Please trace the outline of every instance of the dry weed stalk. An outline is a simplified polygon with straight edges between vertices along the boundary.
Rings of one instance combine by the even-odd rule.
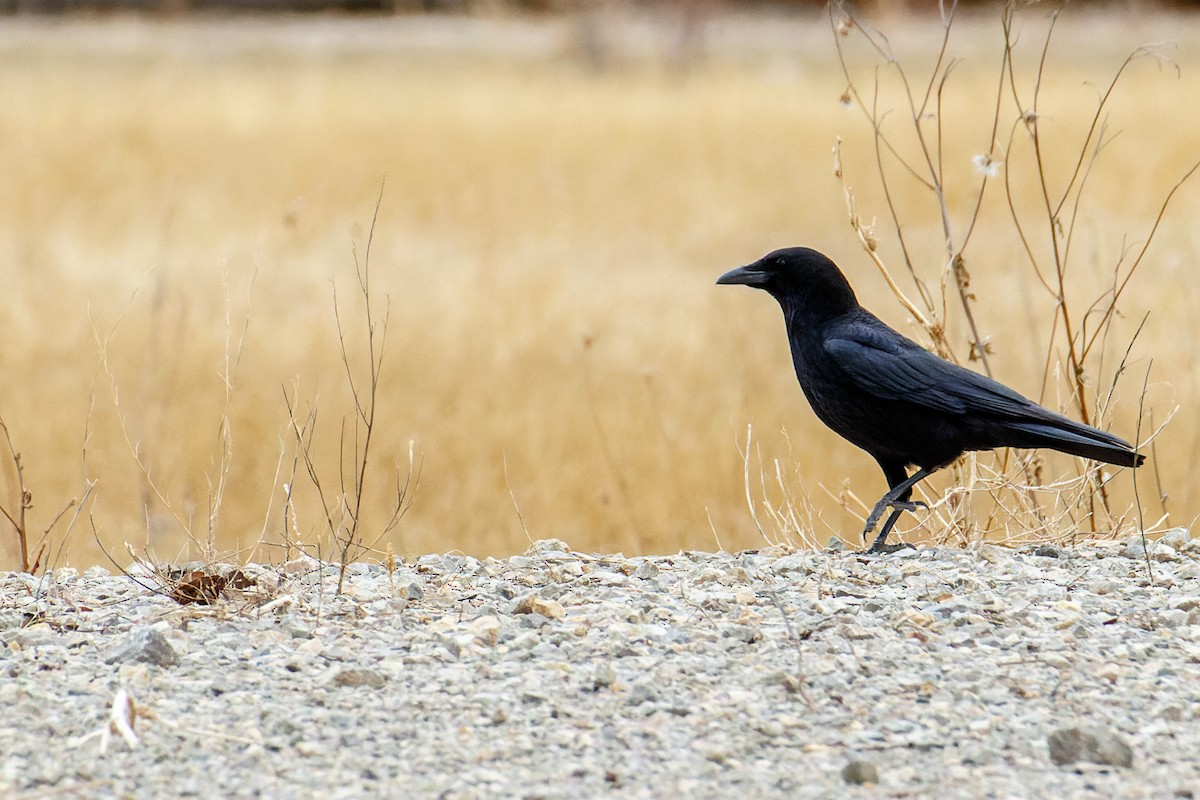
[[[40,538],[34,545],[34,555],[31,563],[30,548],[29,512],[33,509],[33,494],[26,484],[23,458],[13,443],[7,422],[0,416],[0,427],[12,466],[12,483],[9,494],[10,500],[8,504],[0,503],[0,512],[11,526],[19,548],[21,571],[32,574],[47,567],[45,558],[52,532],[66,518],[67,522],[63,535],[64,546],[79,517],[81,510],[91,495],[95,484],[92,480],[85,483],[85,489],[81,497],[69,500],[54,516],[42,531]],[[75,512],[67,520],[67,512],[74,508]]]
[[[796,546],[799,539],[799,546],[812,549],[818,546],[814,533],[817,514],[804,494],[797,494],[793,488],[795,484],[794,476],[786,476],[780,458],[773,459],[771,466],[772,479],[768,480],[761,448],[755,448],[753,440],[753,425],[747,425],[745,446],[737,445],[742,458],[745,496],[756,528],[766,543],[772,546]],[[766,529],[758,513],[760,506],[770,525],[770,532]],[[769,495],[777,490],[780,500],[772,501]],[[752,465],[757,462],[757,481],[754,480]],[[756,490],[762,497],[761,503],[755,501]]]
[[[336,496],[331,496],[317,466],[314,449],[318,406],[314,402],[301,422],[294,394],[283,393],[293,439],[293,480],[284,486],[287,498],[285,507],[284,540],[289,548],[300,540],[294,497],[296,473],[300,464],[316,494],[326,531],[337,553],[339,568],[337,593],[343,593],[347,565],[376,547],[379,541],[397,526],[413,504],[422,466],[416,461],[413,443],[409,443],[406,472],[403,477],[398,462],[395,471],[389,516],[373,539],[368,542],[363,518],[372,448],[376,432],[380,381],[383,369],[391,301],[385,300],[380,320],[370,282],[370,253],[383,195],[382,186],[376,203],[362,259],[354,249],[356,278],[362,306],[361,319],[366,335],[366,383],[357,374],[346,340],[346,333],[335,286],[333,301],[340,356],[354,407],[348,431],[346,416],[342,418],[339,436],[338,482]]]
[[[151,538],[153,505],[161,506],[203,560],[211,565],[218,560],[216,543],[222,505],[233,458],[233,441],[230,416],[236,385],[236,376],[248,334],[251,315],[250,303],[256,272],[252,272],[247,287],[246,309],[239,326],[235,327],[227,271],[223,269],[221,278],[225,291],[225,338],[222,371],[223,401],[216,431],[216,474],[206,473],[207,487],[205,530],[202,539],[197,536],[192,515],[181,510],[179,500],[173,500],[167,489],[155,476],[153,464],[122,405],[120,383],[109,357],[111,342],[119,327],[138,295],[135,291],[108,331],[103,335],[93,319],[93,333],[97,344],[99,364],[108,380],[118,427],[128,450],[141,475],[143,486],[143,506],[141,510],[146,528],[146,551],[149,558],[165,571],[155,554]],[[106,548],[100,546],[101,551],[116,565]],[[85,446],[83,462],[87,473],[87,454]],[[184,553],[180,552],[174,560],[182,560]],[[182,505],[189,504],[186,497]]]
[[[1121,298],[1141,263],[1172,199],[1200,165],[1192,166],[1168,192],[1143,243],[1130,260],[1130,249],[1122,250],[1112,267],[1111,282],[1090,298],[1068,282],[1072,246],[1085,202],[1087,180],[1106,144],[1109,101],[1127,67],[1139,57],[1158,54],[1146,47],[1135,50],[1121,64],[1091,113],[1065,185],[1056,185],[1049,176],[1046,135],[1040,125],[1048,54],[1059,12],[1051,13],[1031,87],[1017,66],[1016,3],[1008,2],[1001,14],[1003,46],[987,145],[973,160],[978,176],[964,216],[958,220],[947,198],[947,182],[954,175],[944,156],[949,144],[974,134],[949,128],[943,105],[956,60],[948,55],[957,4],[940,5],[941,43],[929,72],[918,79],[901,63],[886,36],[863,22],[842,2],[829,5],[833,37],[847,86],[842,102],[858,107],[873,132],[875,177],[884,199],[888,221],[914,293],[906,292],[880,253],[874,228],[863,221],[844,171],[840,139],[834,147],[834,172],[842,184],[849,220],[862,247],[879,270],[896,298],[922,329],[937,354],[954,361],[962,360],[947,335],[949,296],[954,295],[969,334],[966,360],[975,361],[991,376],[991,345],[976,319],[966,250],[978,225],[988,184],[1001,172],[1007,208],[1031,271],[1048,296],[1053,312],[1052,334],[1046,346],[1041,395],[1043,399],[1057,369],[1066,376],[1074,413],[1091,426],[1104,424],[1114,394],[1094,391]],[[1040,457],[1034,454],[1004,451],[995,470],[970,453],[954,465],[954,489],[931,505],[930,523],[965,542],[998,522],[1007,541],[1075,536],[1082,525],[1119,531],[1129,515],[1112,510],[1106,488],[1107,474],[1096,462],[1078,461],[1072,476],[1044,482]],[[913,180],[933,197],[944,239],[936,293],[916,265],[934,260],[919,253],[908,232],[920,219],[894,202],[896,181]],[[869,85],[855,76],[845,42],[853,36],[864,42],[876,61]],[[1013,192],[1019,176],[1033,178],[1039,198],[1036,209],[1023,208]],[[899,129],[885,124],[891,112],[888,80],[896,81],[902,124]],[[980,521],[971,500],[980,491],[992,499],[987,519]],[[1112,377],[1113,388],[1125,369],[1132,339]],[[1024,170],[1014,165],[1029,149],[1032,155]],[[1010,112],[1007,141],[997,138]],[[1042,255],[1035,240],[1046,238],[1048,253]]]

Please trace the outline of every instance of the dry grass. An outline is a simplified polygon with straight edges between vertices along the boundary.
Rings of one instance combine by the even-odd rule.
[[[866,126],[837,102],[845,87],[823,18],[722,24],[714,33],[712,57],[682,75],[655,57],[620,59],[607,72],[590,72],[572,55],[570,26],[551,28],[549,57],[403,46],[356,47],[361,28],[317,21],[276,27],[253,23],[150,26],[125,21],[0,29],[0,281],[7,288],[0,309],[0,410],[23,461],[35,528],[96,481],[87,512],[106,547],[129,541],[169,559],[208,547],[270,559],[282,537],[292,438],[282,387],[320,410],[313,457],[337,465],[339,421],[352,413],[337,342],[330,283],[346,298],[354,292],[353,243],[362,248],[382,176],[388,180],[373,247],[373,291],[390,298],[391,315],[373,450],[382,468],[362,525],[383,527],[391,510],[391,466],[407,464],[410,438],[424,467],[415,506],[380,548],[501,554],[525,548],[527,537],[562,537],[579,549],[639,551],[757,546],[762,540],[746,508],[740,445],[754,423],[753,469],[779,470],[792,492],[811,501],[815,538],[860,527],[820,485],[873,500],[884,486],[875,464],[816,423],[794,383],[778,313],[766,297],[712,286],[718,273],[782,244],[812,244],[840,260],[866,304],[899,328],[913,330],[848,228],[830,148],[842,136],[847,173],[864,213],[882,215]],[[1144,238],[1165,193],[1196,156],[1200,78],[1193,27],[1169,17],[1065,19],[1044,100],[1047,130],[1070,152],[1102,85],[1133,46],[1182,35],[1182,77],[1147,60],[1133,67],[1111,111],[1117,137],[1094,172],[1071,283],[1085,289],[1106,280],[1124,245]],[[1200,507],[1196,483],[1200,241],[1195,229],[1200,189],[1179,195],[1137,280],[1122,301],[1112,350],[1118,358],[1145,313],[1151,312],[1111,411],[1112,429],[1134,437],[1142,375],[1154,358],[1146,405],[1160,422],[1177,402],[1184,407],[1155,452],[1173,521],[1187,525]],[[971,265],[978,323],[994,344],[996,376],[1032,395],[1040,391],[1052,306],[1020,268],[1020,245],[1000,203],[985,208]],[[971,156],[986,149],[1000,32],[991,19],[966,22],[945,122],[967,131],[945,160],[962,168],[949,185],[952,205],[967,196]],[[916,211],[909,233],[936,266],[940,257],[940,221],[922,194],[899,197]],[[102,560],[97,544],[77,529],[54,558],[79,565]],[[894,39],[899,49],[920,54],[938,28],[910,20]],[[315,504],[297,501],[295,533],[316,543],[324,527]],[[1142,484],[1148,521],[1161,516],[1151,469]],[[218,513],[210,514],[226,447],[230,457]],[[1044,401],[1068,409],[1064,383],[1052,381]],[[753,50],[727,43],[758,30],[766,43]],[[408,43],[403,22],[371,35]],[[1113,484],[1116,504],[1129,504],[1129,475]],[[499,25],[490,34],[528,39],[526,27]],[[15,563],[15,543],[3,536],[4,564]],[[1114,360],[1094,380],[1106,392]],[[952,313],[950,340],[966,341]]]

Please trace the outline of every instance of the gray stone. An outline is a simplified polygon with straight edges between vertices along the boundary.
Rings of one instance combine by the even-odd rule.
[[[364,668],[346,667],[341,669],[333,675],[331,682],[334,686],[355,688],[360,687],[366,687],[374,689],[381,689],[387,684],[387,676],[376,670]]]
[[[571,552],[570,547],[563,540],[550,538],[535,541],[526,551],[526,555],[538,555],[561,554]]]
[[[105,657],[105,663],[128,662],[142,662],[165,668],[173,667],[179,663],[180,655],[158,627],[142,626],[133,629],[122,639],[109,649]]]
[[[1185,527],[1177,527],[1166,531],[1162,536],[1160,541],[1176,550],[1180,550],[1191,541],[1190,530]]]
[[[643,580],[649,580],[658,576],[661,572],[656,565],[650,560],[644,560],[637,568],[633,574],[635,578]]]
[[[1153,561],[1164,562],[1177,560],[1179,556],[1177,550],[1161,541],[1148,540],[1144,541],[1139,535],[1129,539],[1122,553],[1126,558],[1144,560],[1148,557]]]
[[[17,630],[14,636],[8,637],[21,647],[26,648],[38,647],[55,643],[58,639],[58,634],[46,623],[37,623]]]
[[[856,759],[851,761],[844,766],[841,772],[842,779],[847,783],[855,785],[870,784],[878,784],[879,778],[877,767],[871,762]]]
[[[593,688],[597,690],[604,688],[608,688],[616,684],[617,680],[616,672],[611,662],[605,662],[596,666],[594,671]]]
[[[1131,767],[1133,762],[1133,752],[1129,745],[1119,736],[1107,730],[1093,727],[1072,727],[1054,731],[1047,737],[1050,760],[1058,766],[1065,766],[1083,761],[1102,765],[1126,768]]]

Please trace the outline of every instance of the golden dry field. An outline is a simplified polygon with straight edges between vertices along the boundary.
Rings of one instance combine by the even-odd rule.
[[[846,86],[826,16],[711,19],[694,54],[681,56],[677,21],[615,13],[611,18],[567,19],[4,20],[0,34],[0,407],[33,497],[28,526],[34,543],[72,498],[86,501],[57,520],[43,562],[81,566],[150,549],[165,561],[215,554],[275,560],[289,540],[334,556],[325,515],[297,450],[285,396],[293,398],[328,505],[336,506],[354,450],[354,414],[333,311],[335,286],[350,367],[363,387],[369,358],[354,258],[363,259],[376,199],[386,178],[369,258],[376,323],[390,309],[361,532],[379,552],[507,554],[554,536],[581,550],[645,552],[762,546],[746,497],[746,427],[753,425],[750,492],[770,538],[856,540],[863,510],[843,490],[871,504],[886,487],[875,462],[816,422],[795,383],[778,308],[764,293],[713,285],[718,274],[782,245],[810,244],[839,260],[866,306],[914,338],[927,342],[857,242],[833,165],[833,144],[842,138],[846,177],[892,271],[909,287],[876,172],[872,130],[858,107],[840,101]],[[1130,50],[1173,39],[1173,64],[1146,57],[1131,63],[1107,106],[1105,147],[1091,167],[1074,229],[1067,284],[1078,318],[1113,285],[1114,264],[1144,243],[1167,192],[1200,156],[1200,26],[1192,16],[1064,14],[1045,68],[1038,115],[1051,185],[1067,180],[1101,94]],[[1118,301],[1116,323],[1088,360],[1089,405],[1107,398],[1116,368],[1145,316],[1103,420],[1122,437],[1144,439],[1179,406],[1138,479],[1146,526],[1189,525],[1200,509],[1197,475],[1200,303],[1200,179],[1176,193],[1143,262]],[[967,252],[977,322],[998,378],[1074,417],[1053,301],[1027,264],[998,179],[990,183]],[[961,237],[982,177],[971,157],[989,151],[1002,41],[998,12],[958,20],[949,50],[959,60],[926,127],[942,126],[948,207]],[[919,270],[936,290],[945,258],[939,209],[919,184],[892,169],[893,190]],[[996,141],[1015,140],[1009,184],[1041,254],[1051,248],[1025,135],[1008,96]],[[886,126],[900,149],[913,147],[894,73],[851,34],[845,44],[861,92],[880,74]],[[877,19],[912,76],[927,75],[943,33],[936,17]],[[1036,6],[1018,15],[1018,79],[1032,82],[1048,13]],[[396,467],[407,473],[410,444],[421,473],[409,513],[384,538]],[[778,469],[803,529],[781,531],[759,504],[785,502]],[[900,527],[909,539],[959,541],[920,512]],[[11,457],[0,447],[0,505],[14,513],[19,499]],[[950,285],[948,339],[960,355],[968,351],[960,304]],[[1122,472],[1109,487],[1118,518],[1132,503],[1132,473]],[[1022,534],[984,515],[967,537]],[[15,537],[3,527],[0,567],[19,565]],[[1071,469],[1070,460],[1046,455],[1046,481]],[[926,488],[932,501],[956,481],[948,470]]]

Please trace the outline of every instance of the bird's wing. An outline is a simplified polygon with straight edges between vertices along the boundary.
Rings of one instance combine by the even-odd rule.
[[[987,413],[1005,417],[1038,417],[1042,409],[1016,392],[991,379],[940,358],[872,318],[868,320],[856,320],[829,330],[823,344],[826,351],[852,380],[864,390],[880,398],[905,401],[951,414]]]

